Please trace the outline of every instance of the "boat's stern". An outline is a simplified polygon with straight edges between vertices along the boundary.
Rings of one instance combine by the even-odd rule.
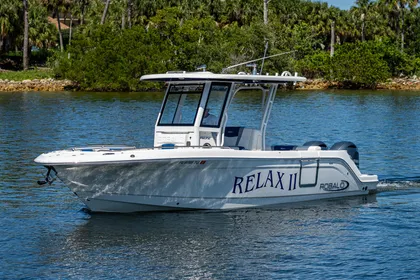
[[[363,174],[359,177],[359,178],[363,186],[361,187],[368,191],[369,194],[375,194],[377,191],[377,186],[379,182],[378,177],[377,175]]]

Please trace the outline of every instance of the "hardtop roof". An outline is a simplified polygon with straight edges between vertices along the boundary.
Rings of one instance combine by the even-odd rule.
[[[282,75],[255,75],[243,73],[237,74],[217,74],[210,72],[169,72],[164,74],[156,74],[144,75],[139,79],[142,81],[153,81],[170,82],[197,81],[219,81],[241,83],[256,83],[273,84],[277,84],[291,82],[302,82],[307,81],[305,77],[296,76],[292,76],[289,72],[283,72]]]

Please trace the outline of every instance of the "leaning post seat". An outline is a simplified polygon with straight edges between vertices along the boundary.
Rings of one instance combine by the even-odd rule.
[[[310,141],[306,142],[303,146],[317,146],[321,147],[321,150],[328,150],[328,147],[324,142],[320,141],[316,140],[318,141]]]
[[[293,145],[274,145],[270,148],[272,148],[272,150],[279,151],[287,151],[294,150],[299,146]]]
[[[241,147],[242,149],[246,149],[245,148],[244,146],[240,146],[239,143],[241,139],[244,129],[244,127],[227,127],[225,128],[224,141],[224,146],[233,147]]]
[[[304,146],[288,145],[274,145],[270,148],[272,148],[272,150],[281,151],[300,150],[299,151],[309,150],[313,150],[317,147],[320,147],[316,149],[324,150],[328,150],[328,148],[326,144],[324,142],[320,141],[309,141],[302,145]]]
[[[253,129],[241,127],[226,127],[224,137],[224,146],[231,147],[239,147],[240,149],[253,150],[261,149],[261,145],[259,141],[258,142],[259,131]]]

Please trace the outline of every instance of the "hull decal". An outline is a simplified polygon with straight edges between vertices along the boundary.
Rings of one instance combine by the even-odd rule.
[[[342,180],[341,179],[341,183],[335,182],[337,183],[321,183],[319,187],[325,191],[343,191],[350,187],[348,186],[350,185],[348,181]]]
[[[239,194],[252,192],[267,187],[291,191],[296,190],[296,186],[297,178],[298,173],[292,173],[285,177],[285,173],[277,171],[269,170],[266,175],[261,172],[252,174],[245,176],[235,177],[232,192],[234,194]],[[287,183],[287,177],[290,180]]]

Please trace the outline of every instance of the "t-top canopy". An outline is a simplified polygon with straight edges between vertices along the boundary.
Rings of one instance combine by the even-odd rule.
[[[269,83],[273,84],[291,82],[301,82],[306,81],[306,77],[293,76],[288,72],[284,72],[280,75],[252,75],[244,73],[234,74],[215,74],[211,72],[169,72],[164,74],[155,74],[145,75],[140,78],[141,81],[154,81],[171,82],[182,81],[221,81],[243,83]]]

